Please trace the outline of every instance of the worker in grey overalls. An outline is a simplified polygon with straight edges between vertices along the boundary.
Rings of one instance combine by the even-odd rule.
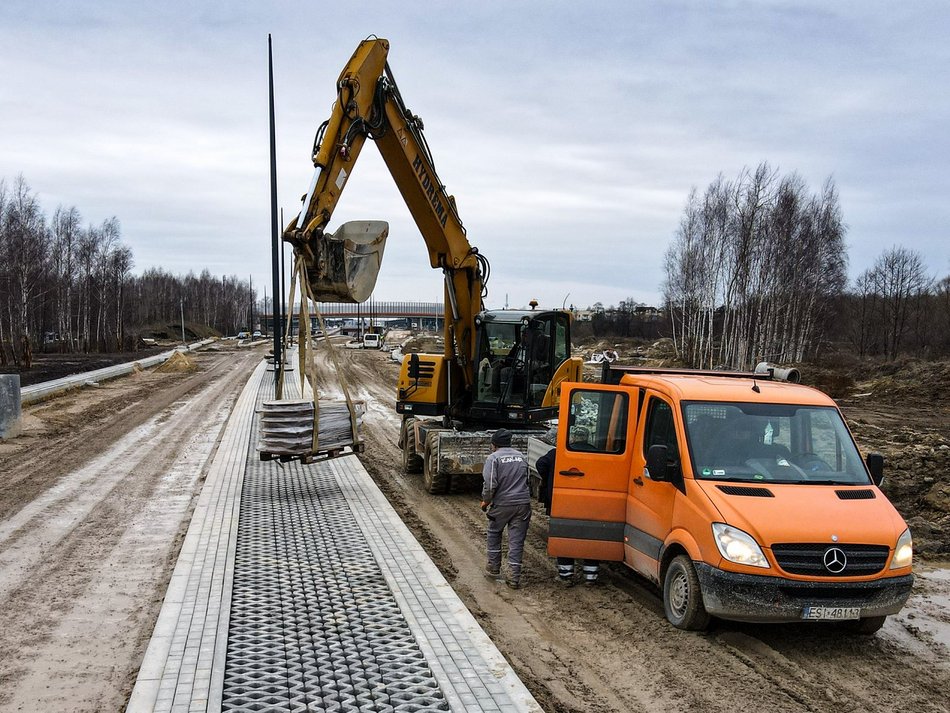
[[[523,548],[531,516],[530,493],[528,483],[528,459],[518,450],[511,447],[512,435],[507,429],[499,429],[491,436],[492,452],[486,460],[483,470],[483,485],[481,507],[488,515],[486,573],[491,577],[499,577],[501,572],[502,538],[504,530],[508,529],[508,573],[506,579],[507,585],[513,589],[520,588]]]

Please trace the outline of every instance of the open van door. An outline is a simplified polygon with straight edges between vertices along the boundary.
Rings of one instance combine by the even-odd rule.
[[[638,389],[611,385],[578,383],[563,385],[561,397],[557,449],[554,472],[548,551],[552,556],[619,561],[623,560],[627,494],[638,406]]]

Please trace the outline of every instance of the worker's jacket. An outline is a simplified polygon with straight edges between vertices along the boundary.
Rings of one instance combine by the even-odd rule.
[[[527,460],[521,452],[511,447],[503,447],[490,454],[486,460],[483,470],[483,479],[482,500],[498,507],[530,503],[530,493],[528,485],[528,467]]]
[[[546,513],[550,515],[552,503],[556,450],[555,448],[551,448],[548,452],[537,459],[535,466],[540,476],[539,495],[539,501],[544,505]]]

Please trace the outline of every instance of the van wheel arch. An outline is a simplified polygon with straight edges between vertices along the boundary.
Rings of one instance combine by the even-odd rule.
[[[673,556],[664,571],[662,582],[662,597],[665,615],[669,622],[676,628],[693,631],[701,631],[708,628],[711,618],[704,606],[701,585],[691,558],[685,551]]]
[[[658,574],[658,582],[661,589],[662,589],[668,568],[673,559],[678,555],[691,556],[684,546],[678,543],[673,543],[664,549],[661,555],[661,559]]]

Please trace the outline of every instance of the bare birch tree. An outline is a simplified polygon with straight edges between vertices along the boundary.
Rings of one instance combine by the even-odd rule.
[[[782,177],[765,162],[752,171],[744,170],[733,183],[717,177],[700,200],[695,189],[689,196],[681,222],[666,255],[665,297],[680,359],[691,365],[708,367],[717,363],[734,367],[749,367],[760,359],[799,361],[818,350],[825,313],[845,285],[846,259],[843,224],[833,182],[829,178],[819,195],[810,196],[803,180],[795,174]]]

